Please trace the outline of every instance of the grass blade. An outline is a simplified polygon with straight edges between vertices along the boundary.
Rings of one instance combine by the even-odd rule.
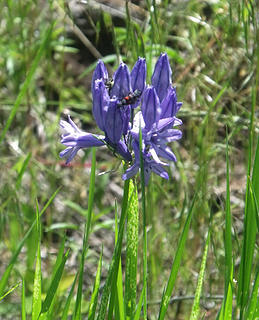
[[[188,233],[192,217],[193,209],[196,198],[196,194],[191,204],[188,214],[180,240],[177,249],[174,261],[172,267],[170,275],[165,292],[162,298],[161,305],[160,304],[159,320],[160,320],[164,319],[169,303],[170,299],[176,279],[177,275],[180,265],[181,259],[183,254]]]
[[[139,320],[141,315],[141,311],[143,302],[144,294],[145,292],[144,287],[143,287],[139,301],[139,303],[138,303],[134,318],[134,320]]]
[[[240,307],[241,317],[242,317],[244,310],[249,298],[249,292],[251,276],[253,261],[257,228],[256,205],[254,199],[259,199],[259,188],[258,184],[259,170],[259,138],[258,141],[253,169],[252,182],[252,189],[250,185],[249,172],[247,178],[246,203],[245,210],[244,229],[244,233],[242,245],[242,251],[240,267],[239,273],[238,290],[238,303]]]
[[[22,178],[26,169],[28,165],[32,154],[31,155],[31,151],[26,157],[24,161],[21,169],[18,175],[16,182],[16,189],[20,189],[19,188],[21,184]]]
[[[0,298],[0,302],[2,300],[8,295],[16,289],[19,285],[19,283],[18,283],[15,285],[10,289],[2,296]]]
[[[190,320],[197,320],[199,316],[199,312],[200,308],[199,306],[200,302],[200,299],[202,288],[205,272],[206,263],[209,245],[210,237],[210,232],[209,232],[207,237],[204,251],[199,275],[198,280],[195,296],[192,308]]]
[[[127,226],[127,240],[126,263],[125,286],[125,305],[126,313],[127,317],[132,318],[135,311],[136,305],[137,276],[137,265],[138,243],[138,226],[139,222],[138,215],[138,197],[137,190],[134,186],[131,180],[130,187],[130,196],[132,193],[132,200],[129,207],[128,211]]]
[[[1,144],[16,114],[24,96],[26,93],[29,87],[33,77],[39,64],[41,58],[49,42],[52,32],[54,24],[54,21],[45,32],[44,31],[45,35],[42,41],[38,51],[32,63],[27,76],[17,97],[13,107],[9,116],[7,120],[4,128],[1,133],[0,138],[0,144]]]
[[[95,316],[96,309],[98,300],[98,295],[100,284],[101,275],[102,263],[103,249],[102,249],[98,264],[97,272],[96,274],[95,281],[90,303],[88,316],[88,320],[94,320]]]
[[[119,264],[121,252],[124,229],[127,213],[128,206],[129,184],[129,180],[124,181],[124,189],[121,215],[119,227],[119,233],[118,238],[113,255],[111,263],[109,269],[107,278],[104,287],[100,306],[97,320],[104,320],[105,318],[107,306],[109,298],[111,291],[112,284],[117,278]]]
[[[36,262],[34,280],[33,292],[32,309],[32,320],[37,320],[41,311],[41,261],[40,240],[41,239],[40,220],[39,215],[38,204],[36,203],[37,224],[37,228],[38,240],[37,247]]]
[[[73,283],[68,296],[66,301],[65,305],[61,319],[62,320],[67,320],[68,318],[69,309],[70,305],[73,295],[73,294],[77,280],[78,276],[78,272],[75,276]]]
[[[256,277],[255,279],[253,288],[252,293],[250,298],[250,302],[246,313],[245,319],[250,320],[258,319],[259,315],[259,297],[258,293],[259,287],[259,271],[257,271]]]
[[[21,307],[22,311],[21,309],[22,313],[21,311],[22,318],[21,316],[22,320],[26,320],[26,312],[25,297],[25,282],[23,278],[22,280],[22,300]]]
[[[68,257],[69,251],[67,251],[57,269],[55,273],[49,289],[47,293],[46,297],[42,305],[42,307],[41,314],[42,314],[48,311],[50,307],[54,297],[56,294],[60,280],[61,280],[62,274]],[[58,259],[57,262],[59,262]]]
[[[224,299],[221,310],[220,315],[224,319],[229,319],[225,317],[232,317],[232,304],[233,294],[232,290],[233,284],[233,271],[232,248],[232,237],[231,230],[232,228],[230,204],[230,189],[229,166],[229,153],[228,134],[226,131],[226,204],[225,227],[225,242],[224,240],[225,248],[225,288]]]
[[[95,180],[96,162],[96,149],[92,147],[92,164],[91,169],[90,184],[89,191],[88,208],[87,221],[85,222],[85,226],[82,252],[80,265],[79,278],[78,286],[77,295],[73,319],[77,320],[81,319],[81,310],[82,288],[83,284],[84,264],[87,249],[87,245],[90,231],[92,214],[92,211],[94,199]]]
[[[147,271],[148,273],[147,266],[147,235],[146,214],[146,206],[145,183],[144,166],[144,162],[142,150],[142,133],[141,126],[139,123],[139,141],[140,149],[141,179],[141,200],[142,206],[143,228],[143,286],[144,290],[143,311],[143,319],[146,320],[147,318]]]
[[[37,219],[35,219],[28,231],[26,233],[24,237],[19,244],[8,265],[0,281],[0,295],[2,294],[5,288],[10,274],[17,259],[20,252],[24,245],[26,240],[27,240],[31,233],[36,223]],[[58,188],[53,194],[44,207],[41,211],[39,215],[41,217],[42,213],[43,214],[54,199],[58,192],[59,192],[60,188]]]

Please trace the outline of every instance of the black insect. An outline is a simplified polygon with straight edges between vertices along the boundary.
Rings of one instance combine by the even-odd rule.
[[[106,78],[104,81],[106,89],[107,89],[109,94],[110,94],[110,90],[112,89],[114,82],[113,78]]]
[[[136,89],[134,92],[130,92],[129,94],[119,101],[117,105],[120,106],[130,105],[136,103],[139,97],[141,96],[142,92],[140,90]]]

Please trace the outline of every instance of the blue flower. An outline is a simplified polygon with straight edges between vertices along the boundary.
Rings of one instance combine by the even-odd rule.
[[[172,127],[183,124],[176,116],[182,104],[177,101],[176,89],[172,85],[171,78],[172,74],[167,53],[162,53],[156,63],[151,80],[151,85],[146,86],[146,78],[147,70],[145,58],[138,58],[131,72],[125,63],[120,64],[111,79],[103,62],[99,60],[93,75],[91,86],[93,101],[93,116],[99,128],[103,131],[104,135],[95,135],[81,131],[68,116],[68,122],[62,120],[59,125],[66,131],[62,136],[61,141],[67,148],[60,153],[60,157],[67,157],[67,164],[72,160],[80,148],[106,145],[115,154],[131,164],[123,175],[124,180],[133,177],[140,170],[140,154],[142,154],[144,166],[145,185],[147,184],[152,172],[166,179],[170,178],[165,168],[169,165],[164,160],[176,161],[175,155],[168,144],[181,138],[182,132]],[[142,130],[142,151],[139,150],[139,134]],[[134,116],[135,109],[141,104],[140,111]]]

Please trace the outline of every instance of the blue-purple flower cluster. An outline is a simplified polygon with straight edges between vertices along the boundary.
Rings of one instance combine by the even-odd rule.
[[[93,74],[91,87],[93,99],[93,114],[98,127],[103,131],[105,135],[96,135],[81,131],[68,116],[68,122],[61,120],[60,125],[64,130],[61,141],[67,148],[61,152],[59,156],[67,158],[67,164],[73,159],[79,149],[89,147],[107,145],[113,152],[131,165],[122,176],[123,180],[129,179],[138,173],[140,166],[140,141],[139,133],[142,132],[142,152],[144,167],[145,184],[147,185],[152,171],[163,178],[168,179],[168,174],[165,168],[169,164],[160,159],[176,161],[176,157],[167,144],[168,143],[181,138],[182,134],[180,130],[171,128],[182,124],[181,120],[175,116],[183,103],[177,102],[176,91],[171,82],[171,70],[167,54],[163,52],[157,62],[151,80],[151,85],[146,85],[146,62],[144,58],[139,58],[130,73],[126,64],[121,63],[111,79],[103,62],[99,61]],[[140,105],[140,110],[133,116],[135,112]]]

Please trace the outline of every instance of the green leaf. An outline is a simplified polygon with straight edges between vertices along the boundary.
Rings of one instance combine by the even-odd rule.
[[[207,238],[204,250],[201,266],[199,275],[198,280],[195,296],[192,308],[190,320],[197,320],[199,316],[199,312],[200,308],[199,305],[200,303],[200,299],[202,288],[205,272],[206,263],[208,251],[209,244],[210,238],[210,233],[209,231]]]
[[[98,300],[98,295],[100,284],[101,274],[102,266],[102,262],[103,250],[102,248],[101,254],[99,260],[97,271],[96,275],[95,280],[93,291],[91,298],[89,309],[88,318],[88,320],[94,320],[95,316],[96,309]]]
[[[67,251],[62,260],[60,264],[58,258],[56,264],[55,268],[54,266],[54,271],[58,265],[58,267],[56,271],[55,270],[54,276],[51,283],[45,299],[42,305],[42,308],[41,313],[44,313],[48,311],[50,307],[54,297],[56,294],[60,280],[61,280],[62,274],[68,257],[69,251]]]
[[[67,299],[65,305],[61,319],[62,320],[67,320],[68,318],[69,309],[70,305],[73,295],[74,291],[78,276],[78,272],[75,276],[73,283],[71,288]]]
[[[21,184],[22,178],[27,167],[29,163],[31,156],[31,152],[29,153],[28,154],[24,160],[21,170],[19,172],[16,182],[16,189],[20,189],[19,188]]]
[[[117,277],[120,259],[124,229],[126,219],[128,204],[129,184],[129,180],[124,181],[124,189],[122,205],[121,215],[119,227],[119,233],[118,238],[110,265],[106,281],[103,290],[103,292],[97,320],[104,320],[105,318],[108,302],[111,291],[113,281],[117,281]]]
[[[21,305],[22,311],[21,309],[22,313],[21,311],[22,315],[22,320],[26,320],[26,311],[25,296],[25,282],[23,278],[22,280],[22,301]]]
[[[92,164],[91,168],[90,185],[89,190],[88,209],[87,220],[85,223],[84,235],[83,242],[83,247],[81,257],[79,276],[77,294],[75,307],[73,316],[72,320],[80,320],[81,318],[81,309],[82,291],[83,281],[84,267],[85,255],[86,257],[88,239],[90,231],[92,214],[92,210],[94,201],[95,177],[96,165],[96,149],[92,147]]]
[[[180,238],[175,257],[172,267],[170,275],[165,292],[164,292],[160,306],[159,319],[160,320],[164,319],[169,303],[170,299],[176,279],[177,275],[180,265],[181,259],[183,254],[188,233],[192,217],[193,209],[197,194],[196,194],[191,204],[186,221],[184,227],[183,231]]]
[[[32,320],[37,320],[41,311],[41,260],[41,253],[40,248],[41,232],[39,216],[38,204],[36,203],[37,224],[37,232],[38,238],[37,247],[36,262],[34,278],[33,292],[32,309]]]
[[[250,298],[248,307],[246,313],[245,319],[247,320],[251,320],[258,319],[259,317],[259,293],[258,295],[259,289],[259,271],[258,269],[256,276],[251,296]]]
[[[252,181],[252,188],[248,173],[247,179],[246,202],[245,211],[244,228],[244,232],[242,246],[242,251],[240,267],[239,273],[238,290],[238,303],[240,306],[241,317],[242,316],[249,299],[250,284],[252,269],[255,246],[257,227],[257,213],[255,199],[259,199],[259,189],[258,185],[259,167],[259,138],[258,140],[253,170]]]
[[[8,295],[16,289],[19,285],[19,283],[18,283],[15,285],[10,289],[2,296],[0,298],[0,302],[2,300]]]
[[[139,215],[138,208],[138,197],[137,190],[134,186],[133,182],[131,179],[130,188],[130,197],[132,193],[132,200],[129,207],[128,211],[127,220],[127,229],[126,262],[125,287],[125,303],[126,315],[131,319],[135,311],[136,305],[137,276],[137,266],[138,244],[138,226],[139,222],[138,213]]]
[[[134,320],[139,320],[141,315],[141,311],[143,302],[144,294],[145,292],[144,287],[143,287],[139,301],[139,303],[138,303],[134,318]]]

